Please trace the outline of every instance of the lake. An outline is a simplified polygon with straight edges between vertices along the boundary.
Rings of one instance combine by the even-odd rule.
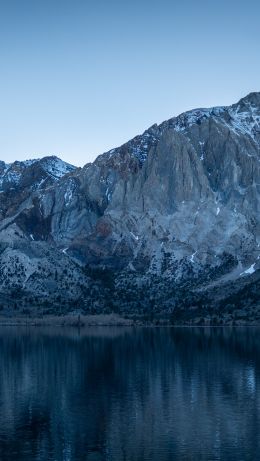
[[[260,328],[154,328],[90,327],[92,328],[0,327],[0,461],[99,461],[106,460],[110,461],[231,460],[260,460]]]

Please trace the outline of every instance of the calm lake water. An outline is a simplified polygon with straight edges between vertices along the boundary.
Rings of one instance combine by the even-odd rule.
[[[113,461],[226,460],[260,460],[260,329],[256,328],[128,328],[110,328],[62,329],[1,327],[0,332],[0,461],[62,461],[79,460],[94,461],[109,460]]]

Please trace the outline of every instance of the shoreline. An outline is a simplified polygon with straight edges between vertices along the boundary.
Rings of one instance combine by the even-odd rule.
[[[74,327],[97,326],[131,326],[134,324],[133,320],[126,319],[115,314],[102,314],[98,315],[74,315],[54,316],[34,317],[30,318],[20,317],[0,317],[0,326],[56,326],[65,327],[69,326]]]
[[[176,324],[172,324],[167,319],[162,319],[155,322],[139,318],[137,319],[125,318],[117,314],[99,314],[95,315],[73,315],[55,316],[35,317],[0,317],[0,327],[23,327],[27,326],[42,327],[72,327],[76,328],[93,327],[147,327],[160,328],[165,327],[170,328],[179,327],[192,328],[196,327],[203,328],[213,328],[236,327],[259,327],[260,324],[256,322],[241,322],[222,324],[205,324],[188,322]]]

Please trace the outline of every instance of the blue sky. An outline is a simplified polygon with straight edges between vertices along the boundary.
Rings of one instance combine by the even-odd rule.
[[[82,165],[92,160],[99,154],[126,141],[150,126],[191,108],[233,103],[251,91],[260,91],[260,61],[259,56],[260,34],[260,1],[206,0],[159,1],[135,0],[130,1],[102,0],[0,0],[0,159],[8,162],[54,154],[76,165]]]

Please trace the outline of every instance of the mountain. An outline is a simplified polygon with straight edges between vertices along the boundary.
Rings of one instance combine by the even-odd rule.
[[[87,312],[107,312],[111,310],[136,315],[143,315],[159,319],[165,316],[173,322],[209,322],[226,323],[257,321],[260,316],[259,290],[260,246],[259,218],[260,204],[260,93],[251,93],[232,106],[192,110],[152,127],[120,147],[110,150],[82,168],[75,168],[54,157],[10,164],[0,163],[0,252],[0,294],[3,312],[10,315],[16,310],[34,313],[44,308],[44,313],[77,309]]]

